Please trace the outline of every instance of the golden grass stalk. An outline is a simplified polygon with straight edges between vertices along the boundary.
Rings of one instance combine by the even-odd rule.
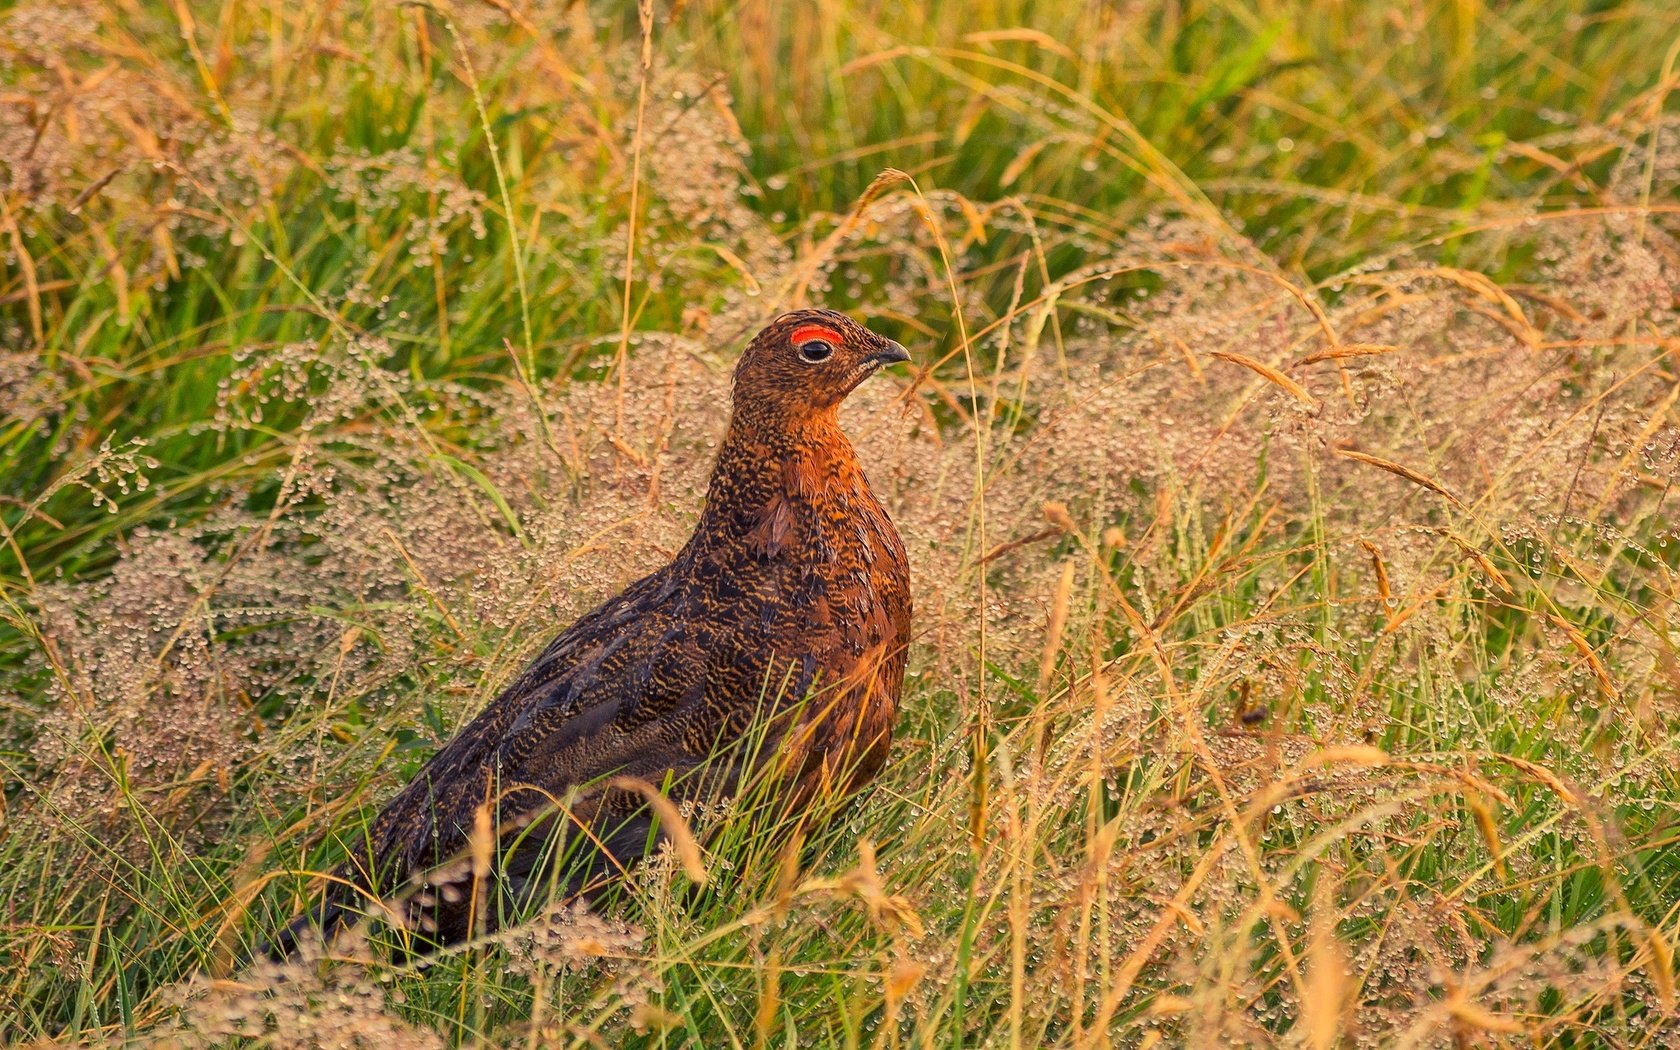
[[[687,821],[670,798],[649,782],[638,777],[618,776],[608,782],[611,787],[633,791],[643,796],[658,818],[661,828],[668,837],[687,877],[697,884],[705,884],[708,878],[702,851]]]
[[[1253,372],[1284,391],[1303,404],[1313,408],[1318,407],[1319,401],[1302,385],[1276,369],[1251,357],[1234,351],[1216,349],[1209,352],[1213,356],[1241,366]]]
[[[1454,505],[1462,508],[1464,504],[1443,485],[1423,474],[1401,464],[1362,452],[1347,448],[1336,448],[1336,455],[1348,459],[1374,466],[1407,480],[1442,496]]]

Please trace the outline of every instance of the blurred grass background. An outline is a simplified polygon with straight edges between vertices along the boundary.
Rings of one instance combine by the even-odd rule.
[[[133,813],[183,802],[127,784],[121,735],[87,713],[79,765],[45,746],[40,711],[70,696],[99,701],[51,612],[75,586],[104,580],[157,534],[195,530],[212,578],[279,526],[332,519],[334,488],[296,485],[298,463],[320,455],[369,494],[410,483],[387,459],[401,445],[413,476],[467,492],[489,533],[521,541],[600,478],[588,434],[555,406],[667,337],[725,359],[762,316],[807,298],[850,311],[917,349],[928,418],[987,457],[1052,410],[1009,340],[1072,341],[1079,322],[1148,332],[1139,312],[1075,293],[1089,267],[1110,267],[1125,294],[1160,293],[1167,265],[1220,262],[1346,320],[1371,283],[1397,267],[1437,267],[1538,348],[1541,312],[1626,333],[1573,348],[1565,390],[1616,390],[1632,376],[1672,382],[1672,315],[1569,307],[1551,231],[1559,217],[1624,216],[1659,256],[1675,212],[1680,11],[1661,3],[875,3],[278,3],[127,0],[103,5],[15,4],[0,15],[0,676],[10,727],[4,756],[5,1018],[0,1038],[117,1039],[175,1014],[169,986],[217,957],[231,935],[214,903],[261,874],[254,842],[295,850],[297,870],[325,864],[313,800],[253,818],[247,799],[305,775],[283,762],[316,676],[301,670],[240,701],[271,734],[252,757],[173,771],[165,786],[214,793],[242,816],[187,845],[174,812],[141,858],[100,851],[101,833],[44,803],[71,769],[96,768]],[[566,1038],[672,1045],[824,1045],[1078,1044],[1112,1023],[1123,1045],[1185,1038],[1185,978],[1154,971],[1121,1010],[1109,965],[1134,947],[1076,938],[1097,972],[1069,964],[1078,1007],[1039,1012],[1023,975],[1057,967],[1000,941],[990,975],[966,968],[990,916],[1019,922],[1042,901],[1008,881],[1093,849],[1106,819],[1193,795],[1188,773],[1135,770],[1107,803],[1018,834],[1046,851],[941,872],[925,837],[961,845],[965,791],[917,797],[929,755],[960,785],[973,697],[991,687],[1004,751],[1029,738],[1052,678],[986,653],[984,638],[924,653],[929,678],[907,697],[908,763],[880,806],[830,836],[836,894],[883,895],[854,840],[911,827],[881,851],[902,884],[951,887],[946,913],[916,920],[953,938],[939,959],[904,947],[904,927],[874,906],[790,946],[766,947],[740,927],[741,900],[725,896],[663,933],[644,1002],[589,967],[529,986],[501,983],[470,955],[403,980],[410,1009],[371,991],[366,1019],[394,1014],[452,1044],[545,1043],[544,1004],[601,1003],[598,1019],[567,1018]],[[1419,1042],[1589,1045],[1606,1012],[1624,1024],[1622,1045],[1661,1045],[1665,1030],[1624,982],[1653,968],[1651,1002],[1672,1003],[1673,863],[1612,892],[1594,862],[1543,839],[1554,863],[1486,912],[1547,913],[1551,932],[1609,967],[1602,998],[1538,997],[1532,1017],[1489,1013],[1439,974]],[[1435,643],[1368,674],[1402,691],[1470,664],[1499,669],[1545,634],[1589,679],[1657,676],[1601,657],[1634,603],[1654,623],[1668,593],[1662,500],[1632,516],[1598,505],[1645,553],[1605,555],[1590,600],[1458,607],[1470,656]],[[1257,562],[1219,563],[1223,543],[1308,565],[1302,602],[1331,601],[1328,524],[1360,490],[1314,491],[1276,536],[1259,506],[1233,505],[1228,529],[1177,504],[1166,515],[1180,556],[1206,555],[1225,612],[1197,611],[1208,590],[1185,561],[1183,624],[1201,631],[1266,606]],[[1290,1006],[1348,994],[1296,958],[1340,959],[1322,927],[1277,934],[1289,906],[1265,892],[1258,907],[1282,955],[1265,954],[1250,1039],[1387,1040],[1405,1024],[1341,1027],[1342,1008]],[[370,769],[389,744],[412,763],[460,715],[415,702],[314,724]],[[522,496],[488,466],[508,404],[542,405],[522,439],[552,446],[563,470]],[[1485,792],[1453,810],[1479,844],[1441,843],[1407,878],[1450,891],[1448,869],[1493,865],[1502,831]],[[429,641],[508,661],[492,626],[461,628],[421,577],[400,589],[431,616]],[[1631,831],[1595,826],[1616,855],[1667,856],[1672,793],[1652,809],[1628,802]],[[1140,527],[1095,500],[1088,550],[1124,594],[1145,586],[1101,529]],[[1530,540],[1490,501],[1476,549],[1514,575]],[[1086,594],[1103,652],[1140,654],[1138,623],[1119,606]],[[435,696],[461,669],[446,662],[382,681],[397,696]],[[880,1018],[943,965],[950,983],[903,1029]],[[326,346],[362,378],[359,399],[324,407]],[[967,585],[1026,586],[976,569],[988,536],[981,517],[967,522]],[[268,886],[264,905],[229,921],[247,943],[290,906]],[[1590,450],[1609,400],[1559,406]],[[774,859],[736,852],[747,892],[777,885]],[[771,996],[764,974],[793,968],[808,949],[801,996]],[[1508,750],[1550,763],[1559,743],[1530,728]],[[1635,763],[1673,769],[1653,730]],[[1668,432],[1672,402],[1652,411],[1648,442]],[[161,668],[187,617],[153,641]],[[1477,341],[1416,348],[1425,364]],[[215,532],[230,510],[253,516],[245,531]],[[309,565],[312,525],[301,524],[294,562]],[[961,688],[930,672],[967,661]],[[1394,748],[1395,736],[1317,742]],[[716,986],[695,975],[714,965],[739,972]],[[1214,815],[1183,834],[1216,842]],[[1606,923],[1626,914],[1645,924],[1624,936]]]
[[[255,4],[20,7],[8,19],[7,344],[46,360],[74,406],[52,429],[12,424],[0,438],[9,496],[31,504],[72,461],[93,454],[116,418],[136,419],[171,480],[112,516],[64,486],[42,508],[65,528],[12,511],[32,569],[80,568],[121,528],[197,502],[204,478],[259,450],[200,441],[182,430],[206,415],[232,347],[279,344],[319,331],[321,310],[392,343],[381,363],[419,375],[461,375],[492,383],[514,367],[501,340],[512,337],[538,379],[566,372],[625,316],[624,239],[638,170],[696,164],[680,193],[736,196],[795,249],[823,215],[843,212],[887,166],[977,202],[1017,199],[1052,231],[1045,266],[1052,277],[1082,263],[1081,236],[1101,242],[1167,207],[1236,231],[1281,272],[1308,282],[1396,250],[1551,208],[1636,204],[1640,186],[1610,187],[1609,170],[1670,103],[1677,15],[1665,4],[983,4],[883,6],[683,3],[657,13],[649,57],[661,71],[686,73],[636,147],[639,19],[623,5],[462,8],[474,47],[446,11],[419,5],[264,7]],[[635,201],[643,276],[629,288],[632,327],[674,328],[743,283],[726,228],[692,230],[652,191]],[[342,199],[345,165],[398,149],[455,177],[489,219],[455,215],[421,174]],[[727,106],[746,149],[707,161],[683,156],[685,108]],[[1012,276],[978,262],[962,275],[968,302],[994,315],[1006,309]],[[1496,278],[1520,277],[1525,255],[1504,245],[1478,265]],[[943,337],[951,305],[928,303],[903,323]],[[1010,259],[1030,233],[999,229],[982,246],[985,257]],[[0,555],[0,577],[16,584],[22,571],[17,548]],[[1440,254],[1452,264],[1464,242],[1447,240]]]

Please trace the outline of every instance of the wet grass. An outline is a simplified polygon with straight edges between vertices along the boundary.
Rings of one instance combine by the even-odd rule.
[[[1675,401],[1680,17],[1661,4],[920,4],[830,0],[793,16],[771,4],[483,5],[12,7],[0,29],[0,347],[0,891],[0,1039],[11,1042],[466,1045],[1665,1045],[1674,1038],[1676,671],[1669,493],[1680,459]],[[735,350],[767,315],[806,300],[849,310],[913,348],[921,373],[866,387],[847,422],[912,551],[920,618],[894,761],[875,787],[795,851],[734,814],[710,813],[703,889],[672,858],[648,865],[600,915],[563,912],[420,969],[349,944],[284,974],[228,972],[229,961],[276,929],[388,794],[562,625],[673,551],[694,519]]]

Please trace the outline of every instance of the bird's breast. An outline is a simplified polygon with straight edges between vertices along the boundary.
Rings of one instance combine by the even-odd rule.
[[[753,674],[782,680],[786,666],[814,666],[818,679],[830,683],[855,675],[870,653],[889,649],[901,654],[908,637],[909,598],[908,573],[902,544],[850,447],[837,429],[773,447],[754,446],[731,464],[731,485],[716,490],[717,501],[707,509],[711,529],[701,529],[704,564],[696,566],[693,581],[705,591],[704,607],[736,637]]]

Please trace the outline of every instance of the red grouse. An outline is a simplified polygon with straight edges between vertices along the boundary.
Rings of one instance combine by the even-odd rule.
[[[784,805],[799,807],[824,790],[850,790],[872,779],[886,759],[903,682],[912,608],[905,550],[837,420],[838,405],[856,387],[883,365],[909,360],[905,348],[830,310],[804,310],[780,316],[751,341],[735,369],[732,414],[695,533],[670,563],[634,583],[563,632],[387,805],[331,881],[322,905],[295,920],[269,947],[269,955],[286,956],[313,925],[327,936],[376,901],[408,894],[408,904],[383,911],[443,945],[495,928],[526,905],[553,893],[577,893],[633,863],[660,840],[654,813],[632,783],[650,784],[675,801],[729,799],[750,776],[766,773]],[[463,858],[476,843],[480,880]]]

